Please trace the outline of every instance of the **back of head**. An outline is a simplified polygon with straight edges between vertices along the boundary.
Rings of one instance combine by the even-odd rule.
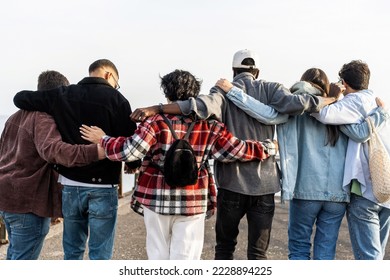
[[[161,77],[161,88],[162,88],[166,98],[170,101],[185,100],[189,99],[191,97],[195,97],[199,94],[201,87],[202,82],[189,72],[182,70],[177,70],[172,72]]]
[[[258,60],[258,56],[254,51],[246,49],[244,49],[236,52],[233,57],[232,66],[234,72],[234,76],[243,72],[247,72],[251,73],[257,77],[259,70],[258,65],[257,67]]]
[[[59,72],[51,70],[48,70],[41,73],[38,78],[38,84],[37,89],[41,91],[42,90],[48,90],[56,88],[63,86],[67,86],[70,84],[67,78]]]
[[[329,92],[329,80],[325,72],[322,70],[318,68],[310,68],[304,72],[301,78],[301,81],[304,81],[308,82],[315,87],[321,91],[323,95],[327,96]],[[327,135],[327,139],[325,145],[335,146],[339,138],[339,130],[337,126],[331,125],[326,125]]]
[[[368,65],[364,62],[360,60],[354,60],[349,63],[343,65],[343,66],[339,72],[339,77],[344,80],[344,82],[348,84],[351,88],[355,90],[359,90],[368,89],[370,76],[370,71]]]
[[[322,70],[318,68],[310,68],[304,72],[301,78],[301,81],[305,81],[310,83],[315,87],[319,89],[324,95],[328,95],[329,91],[329,80],[325,72]]]
[[[100,59],[92,63],[89,67],[89,74],[90,74],[100,68],[110,68],[114,71],[118,78],[119,78],[119,73],[114,63],[107,59]]]

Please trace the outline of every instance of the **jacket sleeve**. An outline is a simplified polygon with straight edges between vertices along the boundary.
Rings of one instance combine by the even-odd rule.
[[[114,125],[115,129],[113,136],[124,136],[128,137],[133,135],[137,127],[136,123],[131,120],[130,116],[132,112],[130,104],[125,97],[122,97],[122,100],[118,109],[118,113],[117,116],[118,118],[117,123],[121,125]],[[141,166],[141,159],[140,161],[139,159],[134,161],[128,162],[125,163],[129,169],[135,169]]]
[[[267,150],[263,143],[259,141],[249,140],[244,141],[239,139],[234,136],[223,126],[223,128],[220,135],[215,142],[211,150],[212,157],[216,160],[223,162],[230,162],[238,160],[242,161],[263,160],[269,157]]]
[[[131,162],[141,160],[147,153],[150,149],[156,142],[155,132],[151,125],[146,120],[140,124],[134,135],[130,137],[111,137],[106,135],[102,138],[100,142],[101,146],[105,149],[106,157],[112,161],[118,161]]]
[[[362,123],[343,125],[340,126],[340,130],[347,136],[354,141],[358,143],[363,143],[370,139],[370,133],[368,125],[365,119]],[[390,115],[381,106],[376,109],[367,117],[370,117],[377,130],[379,131],[384,123],[390,118]]]
[[[193,113],[200,119],[204,119],[213,118],[219,120],[217,121],[222,121],[223,110],[227,107],[226,103],[227,101],[223,93],[215,87],[210,89],[210,94],[206,95],[203,94],[185,101],[177,101],[178,106],[179,104],[180,109],[184,115],[189,115]]]
[[[266,92],[272,93],[271,99],[268,105],[269,105],[279,112],[279,113],[291,115],[300,115],[306,112],[318,112],[324,105],[321,97],[310,94],[306,94],[298,95],[293,94],[286,88],[282,85],[277,83],[267,83],[263,86],[267,87]]]
[[[45,160],[50,163],[63,165],[67,167],[86,165],[98,160],[97,144],[83,145],[73,145],[63,142],[54,120],[47,114],[40,113],[34,125],[34,134],[33,139],[39,155]]]
[[[325,124],[338,125],[358,123],[362,122],[364,119],[360,109],[362,102],[356,94],[348,94],[347,96],[340,100],[321,109],[320,113],[314,113],[311,115],[319,121]]]
[[[259,101],[243,92],[242,90],[234,86],[226,95],[227,98],[233,102],[233,103],[247,114],[261,123],[268,125],[274,125],[283,123],[287,122],[289,115],[285,114],[278,113],[275,109]]]
[[[62,87],[46,91],[27,91],[27,90],[19,92],[15,95],[13,100],[16,107],[24,110],[31,111],[39,111],[48,113],[52,114],[55,107],[56,102],[58,102],[58,98],[63,91]]]

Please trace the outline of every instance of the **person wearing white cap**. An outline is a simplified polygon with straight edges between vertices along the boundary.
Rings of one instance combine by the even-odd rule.
[[[289,200],[288,247],[288,259],[293,260],[330,260],[335,258],[339,231],[350,198],[349,185],[345,188],[343,184],[344,170],[344,164],[350,164],[351,160],[346,160],[347,146],[350,141],[361,143],[366,142],[370,136],[368,122],[357,123],[339,126],[321,124],[309,112],[301,115],[293,116],[286,118],[286,123],[277,124],[277,132],[280,155],[280,165],[282,173],[282,200]],[[271,118],[281,120],[287,115],[278,114],[276,118],[273,116],[278,113],[271,107],[249,96],[225,79],[220,79],[216,84],[227,93],[226,97],[252,117],[263,123],[267,124]],[[341,87],[341,82],[337,85],[330,83],[326,73],[318,68],[310,68],[302,75],[301,80],[293,85],[290,90],[295,94],[310,93],[314,95],[327,96],[333,86]],[[383,107],[383,102],[378,98],[378,107],[369,115],[376,128],[380,129],[390,116]]]
[[[215,259],[233,259],[241,219],[246,215],[248,226],[248,240],[247,259],[267,259],[267,254],[271,233],[271,229],[275,206],[274,201],[274,194],[280,191],[280,175],[275,158],[260,163],[255,162],[243,163],[238,162],[221,164],[216,161],[214,166],[215,176],[218,188],[217,207]],[[229,130],[242,139],[262,140],[275,138],[275,125],[266,125],[259,122],[240,109],[227,99],[222,89],[216,86],[210,89],[210,95],[199,95],[197,98],[164,105],[160,110],[158,105],[135,110],[131,116],[133,119],[144,118],[157,113],[161,110],[165,113],[182,114],[186,115],[195,113],[199,118],[206,118],[213,117],[225,123]],[[317,112],[324,106],[336,101],[335,97],[324,98],[310,95],[295,96],[291,94],[289,90],[279,83],[266,81],[257,79],[259,75],[259,60],[257,55],[253,50],[243,49],[234,54],[232,65],[233,75],[233,84],[264,104],[269,104],[280,113],[296,115],[301,114],[305,111]],[[277,124],[277,120],[272,124]]]

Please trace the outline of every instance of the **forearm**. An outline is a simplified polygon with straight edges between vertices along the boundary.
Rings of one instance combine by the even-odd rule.
[[[238,107],[251,117],[262,123],[269,125],[273,125],[287,122],[289,116],[286,114],[280,114],[273,108],[261,102],[246,94],[240,89],[234,86],[225,96],[234,103]]]
[[[340,126],[340,130],[347,136],[354,141],[360,143],[366,142],[370,137],[370,130],[366,119],[362,123],[345,125]],[[390,116],[383,108],[379,107],[372,114],[368,116],[371,120],[378,131],[384,122],[385,123],[390,117]]]
[[[51,114],[52,107],[55,102],[57,95],[57,89],[48,91],[27,91],[27,90],[19,92],[15,95],[13,100],[16,107],[24,110],[33,111],[38,111],[45,112]]]
[[[98,155],[97,144],[81,145],[72,145],[61,141],[61,142],[48,146],[40,150],[40,153],[45,160],[51,163],[59,164],[68,167],[80,166],[84,166],[99,160]]]
[[[185,101],[178,101],[177,103],[180,107],[180,108],[184,115],[195,114],[198,119],[207,119],[211,117],[220,121],[223,119],[222,114],[223,109],[226,105],[226,100],[224,96],[225,95],[218,91],[214,91],[207,95],[200,95],[195,98],[191,98]]]
[[[219,161],[224,162],[230,162],[238,160],[243,161],[259,160],[261,161],[269,157],[270,155],[268,152],[267,148],[262,142],[251,140],[241,140],[233,136],[229,131],[225,130],[215,143],[212,149],[212,154],[213,158]]]
[[[178,115],[182,114],[182,112],[179,105],[176,103],[169,103],[171,104],[157,105],[156,106],[155,110],[157,110],[157,112],[162,113],[169,114]]]
[[[102,138],[100,142],[101,146],[105,149],[106,157],[112,161],[118,161],[131,162],[141,160],[145,155],[149,148],[145,149],[145,147],[141,145],[132,145],[132,137],[119,137],[115,138],[106,135]],[[140,149],[135,148],[136,146]]]
[[[34,142],[38,152],[43,159],[50,163],[60,164],[69,167],[86,165],[99,160],[98,155],[97,144],[83,145],[73,145],[63,142],[60,134],[58,131],[53,119],[44,113],[38,113],[40,114],[36,121],[34,128]]]

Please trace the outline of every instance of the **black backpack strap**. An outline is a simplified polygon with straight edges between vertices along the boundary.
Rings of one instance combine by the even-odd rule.
[[[176,140],[179,139],[175,131],[174,130],[170,121],[164,114],[161,114],[161,115],[168,126],[173,136]]]
[[[189,140],[189,136],[191,132],[192,131],[195,124],[195,122],[192,122],[189,127],[183,139],[187,141]]]
[[[168,118],[163,114],[161,114],[161,115],[168,126],[173,136],[176,140],[179,139],[177,135],[172,126],[172,124]],[[190,134],[193,129],[195,122],[192,122],[189,127],[183,139],[187,141],[188,141],[189,137]]]

